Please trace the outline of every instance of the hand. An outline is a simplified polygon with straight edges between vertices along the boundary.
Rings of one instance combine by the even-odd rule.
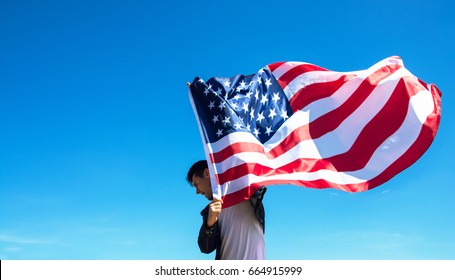
[[[218,218],[221,212],[222,208],[222,200],[218,199],[213,199],[211,203],[209,205],[209,212],[207,220],[207,226],[208,228],[212,228],[218,220]]]

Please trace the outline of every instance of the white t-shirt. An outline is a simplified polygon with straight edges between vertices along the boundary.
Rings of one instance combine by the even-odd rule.
[[[238,204],[222,210],[219,219],[221,230],[221,252],[220,256],[222,260],[261,260],[265,259],[265,246],[263,230],[253,211],[253,207],[248,199]]]

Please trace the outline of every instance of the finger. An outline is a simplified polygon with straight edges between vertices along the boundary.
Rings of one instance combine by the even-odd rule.
[[[219,198],[214,198],[212,201],[212,203],[217,202],[221,202],[222,205],[223,201],[223,200]]]
[[[217,204],[211,204],[210,208],[213,210],[211,211],[216,210],[220,210],[222,209],[222,205],[219,203],[215,203]]]

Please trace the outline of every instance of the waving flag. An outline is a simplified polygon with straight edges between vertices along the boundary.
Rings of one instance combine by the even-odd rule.
[[[281,62],[268,65],[253,75],[224,78],[215,77],[205,81],[197,77],[190,86],[190,98],[200,129],[208,162],[214,196],[223,199],[225,208],[247,199],[260,187],[275,184],[291,184],[313,188],[333,188],[350,192],[359,192],[371,189],[385,182],[414,163],[429,148],[439,127],[441,92],[433,85],[426,84],[405,69],[400,57],[390,57],[365,70],[349,72],[334,72],[309,63],[295,62]]]

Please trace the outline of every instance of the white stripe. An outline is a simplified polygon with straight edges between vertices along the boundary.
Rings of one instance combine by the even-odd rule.
[[[351,79],[341,86],[335,93],[330,96],[325,98],[319,99],[315,101],[300,110],[311,112],[309,121],[312,121],[336,109],[340,106],[346,102],[346,101],[352,94],[360,85],[364,80],[363,78],[356,77]]]
[[[381,61],[380,61],[368,68],[368,71],[373,72],[374,72],[385,66],[390,65],[399,65],[403,67],[404,67],[402,60],[398,57],[397,56],[393,56],[384,59]]]
[[[272,73],[275,77],[277,79],[279,78],[287,72],[295,67],[299,66],[300,65],[308,64],[309,63],[299,62],[288,62],[284,63],[274,70]],[[310,65],[312,65],[311,63]]]
[[[309,112],[298,111],[291,116],[267,142],[263,144],[249,132],[235,132],[230,134],[223,137],[218,141],[211,144],[212,153],[216,153],[233,144],[238,143],[250,143],[259,145],[263,145],[265,152],[268,152],[281,143],[282,140],[290,134],[294,130],[300,127],[309,123]]]
[[[311,159],[322,159],[318,151],[318,148],[311,139],[306,141],[303,141],[294,147],[290,149],[281,155],[273,159],[268,158],[266,154],[255,152],[243,152],[232,155],[223,161],[216,164],[216,169],[221,173],[222,173],[233,167],[235,167],[244,163],[255,163],[275,169],[279,168],[294,161],[302,158]]]
[[[289,100],[301,89],[310,85],[320,83],[324,83],[334,81],[345,75],[347,74],[342,72],[322,71],[311,71],[298,76],[289,83],[283,90],[283,91],[288,99]]]
[[[320,170],[316,172],[296,172],[289,174],[283,174],[268,176],[257,176],[253,174],[248,174],[239,178],[222,185],[221,187],[224,191],[221,193],[224,195],[231,194],[244,188],[252,184],[256,184],[267,185],[267,182],[274,181],[291,181],[298,182],[313,181],[321,179],[341,185],[344,184],[358,184],[366,182],[365,180],[362,180],[347,174],[329,170]]]
[[[256,138],[253,136],[251,132],[247,132],[242,131],[238,132],[234,132],[222,137],[221,139],[216,142],[211,143],[211,148],[213,153],[216,153],[235,143],[249,143],[253,144],[262,145],[260,141]]]

